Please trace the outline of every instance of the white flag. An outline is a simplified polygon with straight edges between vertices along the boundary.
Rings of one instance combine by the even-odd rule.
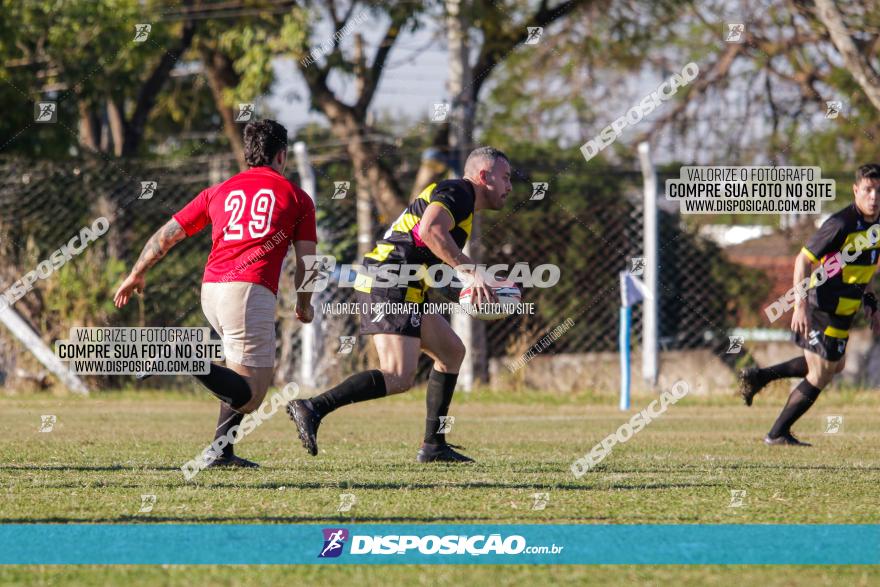
[[[627,271],[620,271],[621,304],[625,307],[629,307],[635,305],[649,295],[646,287],[643,281],[638,278]]]

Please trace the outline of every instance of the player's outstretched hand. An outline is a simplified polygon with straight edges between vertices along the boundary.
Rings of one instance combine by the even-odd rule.
[[[133,293],[143,293],[145,285],[145,277],[131,273],[120,286],[114,296],[114,303],[117,308],[121,308],[126,305]]]
[[[791,330],[796,333],[800,334],[803,339],[806,339],[808,335],[808,323],[806,313],[806,304],[796,304],[793,313],[791,325]]]
[[[314,310],[313,305],[309,304],[302,306],[298,303],[295,308],[295,317],[301,322],[305,324],[312,322],[314,315]]]

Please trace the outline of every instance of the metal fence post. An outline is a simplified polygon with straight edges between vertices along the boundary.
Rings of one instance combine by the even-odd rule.
[[[657,282],[659,261],[658,256],[657,212],[657,176],[651,159],[649,143],[644,142],[637,145],[644,182],[643,254],[645,258],[644,282],[647,290],[643,304],[642,371],[643,379],[652,386],[656,385],[658,373],[658,299]]]
[[[300,329],[301,346],[300,351],[300,375],[301,383],[305,386],[317,387],[316,375],[321,345],[320,337],[322,313],[316,310],[313,322],[309,324],[303,324]],[[311,165],[305,142],[299,141],[292,145],[296,161],[302,189],[312,198],[316,211],[318,206],[316,194],[316,183],[314,171]]]

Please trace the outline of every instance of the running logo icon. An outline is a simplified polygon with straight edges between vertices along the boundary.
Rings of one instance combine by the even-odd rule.
[[[533,502],[531,509],[535,511],[545,510],[548,503],[550,499],[549,492],[540,492],[532,494]]]
[[[152,512],[157,500],[156,495],[152,494],[141,494],[141,505],[137,513],[148,513]]]
[[[455,416],[438,416],[440,423],[437,432],[439,434],[444,434],[451,433],[453,425],[455,421]]]
[[[836,434],[842,431],[843,423],[843,415],[830,415],[825,417],[825,421],[826,419],[824,434]]]
[[[135,36],[132,42],[142,43],[148,40],[149,35],[151,31],[151,24],[147,23],[135,24]]]
[[[139,199],[147,200],[152,198],[157,188],[157,181],[141,181],[141,192],[138,198]]]
[[[728,28],[725,41],[731,43],[740,43],[744,42],[745,25],[742,23],[727,23],[727,28]]]
[[[236,123],[249,122],[253,118],[255,106],[253,103],[239,103],[238,106],[238,112],[235,119]]]
[[[323,291],[327,287],[331,273],[335,270],[336,262],[335,257],[328,255],[304,255],[303,260],[306,270],[301,285],[295,289],[300,292],[318,292]]]
[[[355,346],[356,342],[356,336],[339,336],[340,343],[340,347],[336,354],[351,354]]]
[[[450,103],[433,103],[433,109],[431,115],[431,122],[438,123],[445,122],[449,113],[450,109]]]
[[[738,354],[742,349],[744,342],[744,337],[735,335],[733,336],[729,336],[729,346],[727,350],[727,354]]]
[[[34,119],[36,123],[55,123],[57,119],[57,102],[36,102],[34,109]]]
[[[337,509],[338,512],[349,512],[352,508],[357,502],[356,495],[349,493],[340,494],[340,503]]]
[[[529,200],[542,200],[545,196],[550,185],[546,182],[532,182],[533,190]]]
[[[324,537],[323,547],[318,558],[334,558],[338,557],[342,554],[344,544],[349,536],[349,530],[340,528],[330,528],[322,530]]]
[[[633,257],[629,260],[631,261],[630,274],[636,276],[640,276],[644,274],[645,270],[645,257]]]
[[[528,36],[524,44],[529,45],[533,45],[537,44],[540,40],[543,33],[543,27],[527,27]]]
[[[41,421],[39,431],[46,433],[52,432],[57,421],[56,415],[41,415]]]
[[[730,497],[731,495],[730,503],[728,507],[732,508],[743,507],[745,504],[745,499],[747,494],[747,490],[730,490]]]
[[[335,200],[338,199],[343,199],[346,197],[347,193],[350,188],[350,182],[346,181],[334,181],[334,193],[331,198]]]
[[[826,108],[825,119],[836,119],[841,112],[843,106],[841,101],[826,101]]]

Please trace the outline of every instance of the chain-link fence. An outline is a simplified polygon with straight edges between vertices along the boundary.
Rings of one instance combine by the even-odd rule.
[[[146,295],[119,311],[112,306],[112,294],[152,233],[201,190],[232,175],[237,170],[231,157],[205,156],[176,161],[107,160],[29,161],[0,159],[0,199],[4,212],[0,220],[0,289],[5,290],[101,215],[110,221],[110,231],[34,287],[13,306],[50,345],[74,326],[113,325],[177,326],[206,324],[199,307],[199,287],[210,244],[208,230],[182,242],[148,274]],[[619,271],[630,270],[632,258],[642,256],[642,179],[638,173],[608,169],[600,172],[554,174],[531,160],[517,169],[514,191],[505,210],[481,214],[480,238],[484,263],[556,264],[562,272],[557,286],[525,290],[524,301],[534,303],[535,313],[487,323],[487,350],[489,357],[518,356],[560,323],[572,317],[576,326],[544,352],[548,354],[615,351],[618,337]],[[737,321],[739,308],[762,295],[760,274],[726,261],[717,247],[684,228],[678,215],[659,213],[659,331],[662,350],[713,347]],[[352,181],[348,197],[333,199],[334,181],[345,178],[344,163],[319,154],[315,159],[320,251],[334,255],[342,263],[357,263],[356,183]],[[371,362],[366,339],[361,339],[351,354],[339,353],[339,337],[357,335],[358,316],[322,317],[320,332],[324,370],[335,370],[334,378]],[[292,314],[294,300],[290,265],[283,271],[279,309],[279,382],[296,378],[300,336]],[[0,368],[7,375],[22,367],[40,370],[4,332]],[[315,298],[318,311],[322,302],[353,301],[353,290],[332,287]],[[531,200],[531,181],[549,181],[546,197]],[[374,218],[374,238],[384,232],[391,219]],[[639,341],[641,310],[634,312],[634,341]],[[290,178],[298,183],[294,165],[288,166]],[[119,380],[104,378],[103,383],[120,384]]]

